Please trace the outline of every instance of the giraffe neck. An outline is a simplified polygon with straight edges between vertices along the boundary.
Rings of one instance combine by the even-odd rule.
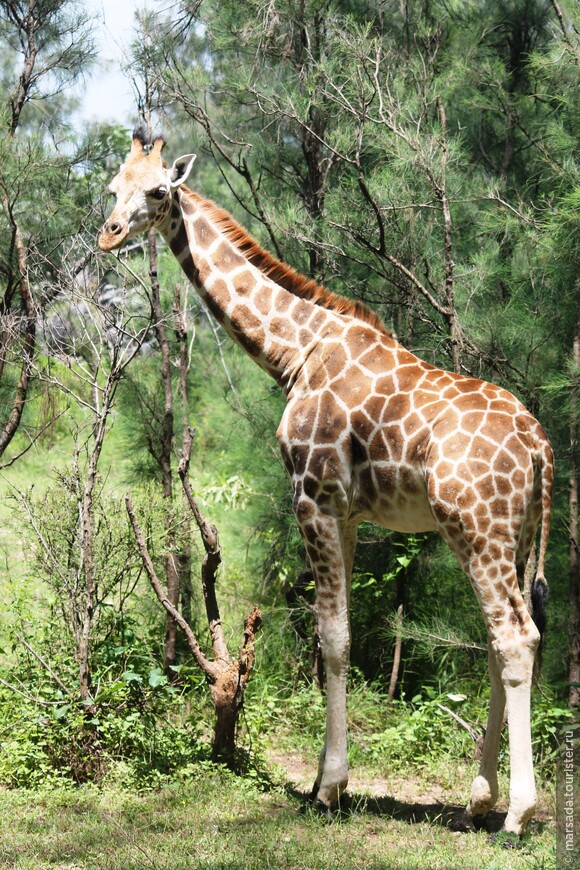
[[[295,380],[303,362],[319,336],[332,324],[340,321],[338,314],[284,288],[259,268],[240,242],[244,237],[254,243],[228,214],[228,233],[223,228],[224,213],[212,204],[182,186],[176,192],[173,204],[162,232],[176,258],[208,308],[232,338],[288,391]]]

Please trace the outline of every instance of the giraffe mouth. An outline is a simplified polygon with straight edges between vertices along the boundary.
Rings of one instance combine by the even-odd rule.
[[[98,243],[99,247],[102,251],[109,252],[120,248],[126,241],[129,233],[127,227],[124,231],[117,223],[111,226],[105,223],[98,237]]]
[[[127,219],[123,214],[117,215],[117,210],[114,210],[102,226],[97,240],[100,250],[107,252],[112,251],[120,248],[128,239],[131,236],[142,229],[140,223],[136,218],[139,212],[135,212]]]

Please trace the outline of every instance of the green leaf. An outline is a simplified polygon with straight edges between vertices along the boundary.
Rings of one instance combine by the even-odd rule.
[[[57,720],[63,719],[67,714],[70,709],[71,705],[69,704],[65,704],[54,709],[52,713],[53,718]]]
[[[151,670],[149,674],[148,683],[150,687],[155,688],[164,685],[168,682],[167,675],[163,674],[160,668],[156,668]]]

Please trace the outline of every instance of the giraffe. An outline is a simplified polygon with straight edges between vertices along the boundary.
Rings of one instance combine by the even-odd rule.
[[[228,213],[185,186],[196,155],[184,155],[168,167],[162,159],[163,137],[150,142],[137,128],[128,157],[109,186],[117,201],[98,238],[101,250],[114,251],[135,235],[157,227],[206,306],[227,332],[280,386],[288,400],[276,435],[293,488],[293,508],[315,579],[318,628],[327,681],[326,733],[312,795],[317,804],[332,812],[347,785],[346,681],[350,647],[349,598],[357,525],[364,519],[403,533],[437,530],[455,554],[472,585],[487,628],[491,696],[483,753],[465,813],[469,824],[480,823],[498,799],[497,765],[500,735],[506,708],[509,731],[510,795],[504,830],[520,835],[534,812],[536,801],[530,728],[530,688],[547,587],[544,574],[553,480],[553,455],[543,428],[512,394],[488,382],[438,369],[407,351],[365,305],[337,296],[269,255]],[[540,523],[540,543],[532,595],[533,620],[519,591],[529,553]]]

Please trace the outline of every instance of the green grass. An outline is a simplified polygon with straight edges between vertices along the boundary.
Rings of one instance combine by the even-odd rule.
[[[156,868],[160,870],[219,868],[292,868],[296,870],[399,868],[406,870],[422,867],[446,870],[453,868],[553,868],[554,838],[552,827],[535,823],[518,849],[504,849],[500,843],[490,844],[487,832],[461,833],[450,829],[450,820],[460,812],[460,805],[427,800],[353,797],[350,814],[330,822],[303,808],[299,795],[279,787],[266,792],[221,770],[205,766],[191,779],[155,791],[141,794],[110,787],[101,790],[87,787],[50,792],[6,791],[0,794],[0,866],[36,870],[44,868]]]

